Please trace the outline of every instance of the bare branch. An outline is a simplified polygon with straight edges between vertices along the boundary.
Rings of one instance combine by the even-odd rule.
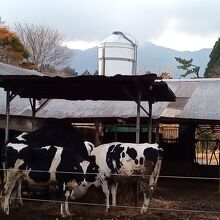
[[[70,57],[71,55],[70,50],[66,47],[62,47],[63,40],[62,36],[58,33],[58,31],[45,26],[39,26],[24,24],[26,25],[16,24],[15,27],[16,31],[18,35],[30,54],[30,61],[32,61],[35,65],[38,71],[43,71],[44,66],[48,65],[53,66],[55,67],[65,63]]]

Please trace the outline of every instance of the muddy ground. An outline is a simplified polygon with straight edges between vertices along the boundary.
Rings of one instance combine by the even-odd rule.
[[[129,220],[162,220],[160,219],[169,220],[181,220],[185,219],[196,220],[220,220],[220,194],[217,190],[218,186],[217,182],[200,180],[193,181],[187,180],[166,180],[164,179],[159,181],[157,188],[153,195],[153,199],[151,200],[148,212],[145,214],[139,214],[141,208],[135,207],[135,194],[132,187],[123,185],[124,186],[119,187],[118,203],[119,207],[111,207],[109,213],[105,213],[104,196],[100,189],[92,188],[84,197],[76,201],[83,203],[93,203],[93,205],[89,204],[84,205],[76,204],[71,204],[70,209],[72,216],[64,219],[68,220],[70,219],[85,220],[120,220],[124,219]],[[24,206],[21,208],[11,208],[9,217],[0,212],[0,220],[15,220],[19,219],[26,220],[60,220],[61,218],[59,214],[60,205],[57,201],[49,202],[39,202],[27,200],[24,200]],[[49,198],[48,197],[42,196],[38,196],[35,194],[28,198],[34,198],[46,200]],[[142,206],[142,199],[140,193],[137,206]],[[95,204],[103,204],[100,206]]]

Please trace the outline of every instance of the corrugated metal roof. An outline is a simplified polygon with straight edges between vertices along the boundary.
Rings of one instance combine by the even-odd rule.
[[[170,102],[159,102],[153,105],[153,118],[163,118],[182,119],[215,120],[220,121],[220,101],[219,97],[220,91],[220,79],[214,78],[216,79],[196,79],[190,80],[186,79],[167,80],[166,82],[171,90],[176,94],[176,102],[172,103]],[[136,103],[128,101],[72,101],[60,99],[58,100],[53,99],[48,102],[37,114],[36,116],[42,118],[115,118],[136,118]],[[11,103],[12,115],[29,116],[31,115],[31,110],[28,99],[15,98]],[[0,88],[0,114],[5,114],[5,92]],[[143,107],[148,110],[148,102],[142,102]],[[147,117],[146,113],[141,110],[141,117]]]
[[[20,98],[17,96],[11,101],[10,108],[10,114],[15,115],[22,115],[22,112],[25,110],[23,109],[30,108],[31,111],[30,105],[30,103],[28,99]],[[0,88],[0,114],[4,115],[6,111],[5,112],[6,100],[6,92],[2,89],[4,88]]]
[[[167,80],[167,83],[170,88],[175,88],[174,92],[176,96],[176,103],[169,103],[160,116],[163,117],[185,119],[211,120],[220,120],[220,101],[219,97],[220,91],[220,79],[208,79],[176,80]]]
[[[10,65],[0,62],[0,75],[7,76],[12,75],[16,76],[21,75],[35,75],[42,76],[45,75],[41,73],[33,70],[30,70],[18,67],[11,65]]]

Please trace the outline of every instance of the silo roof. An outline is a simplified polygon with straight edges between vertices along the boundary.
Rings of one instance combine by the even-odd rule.
[[[129,37],[127,37],[124,33],[120,32],[112,32],[114,33],[110,35],[100,43],[100,45],[111,43],[116,43],[127,44],[132,45],[136,42],[132,42],[136,40],[132,39],[129,39]]]

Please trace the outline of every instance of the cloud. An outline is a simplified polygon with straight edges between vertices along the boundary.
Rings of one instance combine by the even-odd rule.
[[[129,33],[139,41],[149,40],[153,41],[157,41],[168,35],[168,31],[170,30],[169,36],[174,32],[183,37],[185,36],[188,42],[193,35],[192,41],[200,37],[209,40],[219,37],[219,22],[220,0],[214,0],[162,0],[82,0],[78,1],[68,0],[19,0],[19,3],[14,6],[14,0],[2,0],[5,2],[1,6],[0,11],[0,15],[11,25],[16,22],[35,24],[43,24],[55,28],[65,36],[67,41],[80,41],[97,42],[102,40],[114,31],[117,30]],[[175,25],[171,27],[172,21],[176,21]]]

